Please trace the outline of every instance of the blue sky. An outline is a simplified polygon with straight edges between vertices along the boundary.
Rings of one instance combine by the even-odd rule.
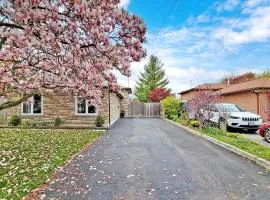
[[[148,30],[147,35],[147,42],[145,45],[149,55],[153,54],[159,57],[163,64],[170,82],[170,86],[174,92],[178,92],[196,85],[207,82],[217,82],[222,78],[229,75],[235,75],[251,71],[258,73],[270,68],[270,0],[225,0],[221,1],[217,0],[146,0],[122,0],[122,5],[130,12],[144,19],[146,25]],[[129,84],[133,87],[139,73],[147,61],[147,58],[138,63],[132,63],[132,76]],[[120,78],[120,83],[127,85],[126,78]]]

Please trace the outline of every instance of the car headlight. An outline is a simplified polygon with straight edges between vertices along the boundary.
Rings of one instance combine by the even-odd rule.
[[[240,117],[232,116],[231,116],[228,118],[235,119],[240,119]]]

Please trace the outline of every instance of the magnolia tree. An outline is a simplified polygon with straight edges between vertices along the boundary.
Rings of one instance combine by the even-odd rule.
[[[164,88],[155,88],[157,89],[153,89],[150,93],[148,99],[149,100],[153,102],[159,102],[167,97],[171,95],[169,90],[168,90]]]
[[[220,99],[220,95],[212,91],[208,90],[204,91],[202,90],[198,92],[197,92],[195,96],[188,102],[188,112],[196,118],[199,122],[201,127],[205,126],[206,124],[212,116],[212,111],[214,106],[218,101]]]
[[[111,72],[118,69],[123,75],[129,75],[130,71],[130,62],[139,61],[145,54],[142,44],[145,40],[146,29],[142,20],[119,7],[119,0],[103,0],[101,1],[93,0],[4,0],[0,2],[0,96],[5,96],[15,92],[20,94],[20,98],[12,101],[8,101],[0,106],[0,110],[17,105],[31,97],[36,93],[59,93],[70,97],[76,95],[88,99],[91,103],[96,104],[100,102],[102,91],[104,84],[109,85],[111,89],[115,90],[119,89],[115,77]]]

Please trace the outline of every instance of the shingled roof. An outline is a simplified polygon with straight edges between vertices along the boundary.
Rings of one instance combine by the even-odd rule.
[[[248,91],[252,91],[258,89],[270,89],[270,78],[260,78],[262,79],[258,79],[244,82],[236,84],[233,84],[228,87],[226,87],[218,91],[220,94],[224,95],[228,94],[241,92]]]
[[[199,85],[195,87],[189,89],[181,92],[178,94],[184,94],[191,91],[206,90],[212,90],[216,91],[224,88],[229,86],[228,84],[220,83],[207,83],[205,84]]]

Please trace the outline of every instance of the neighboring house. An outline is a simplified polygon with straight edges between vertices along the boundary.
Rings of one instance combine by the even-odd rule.
[[[230,86],[225,88],[218,91],[222,96],[221,100],[219,101],[222,103],[232,103],[240,106],[248,111],[261,115],[264,121],[270,120],[270,78],[264,78],[260,79],[257,79],[240,83],[231,85]]]
[[[115,122],[119,119],[121,110],[128,112],[129,96],[131,93],[131,88],[121,88],[121,92],[109,92],[108,88],[104,88],[103,93],[103,97],[101,100],[101,105],[96,107],[96,106],[91,105],[86,101],[82,99],[76,97],[69,99],[63,96],[55,95],[49,95],[42,96],[37,94],[29,101],[25,102],[18,106],[6,109],[7,117],[9,117],[13,114],[19,114],[23,120],[27,119],[39,121],[45,120],[46,121],[54,121],[57,117],[64,121],[63,122],[62,127],[73,128],[88,128],[95,127],[95,122],[96,118],[99,114],[103,116],[105,120],[105,127],[108,128]]]
[[[198,91],[204,90],[205,91],[209,90],[213,91],[217,91],[221,89],[225,88],[229,86],[228,84],[220,83],[207,83],[205,84],[199,85],[190,89],[183,91],[179,93],[181,100],[186,101],[190,100],[191,99],[196,95]]]

